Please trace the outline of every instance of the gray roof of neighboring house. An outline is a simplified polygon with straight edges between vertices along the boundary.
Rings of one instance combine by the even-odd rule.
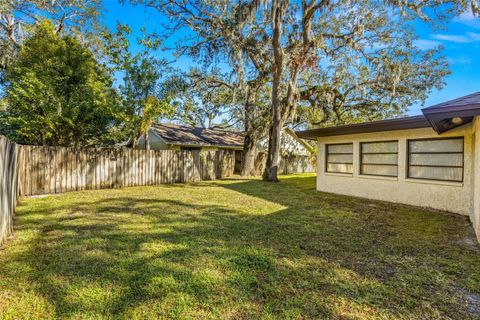
[[[318,137],[363,133],[410,129],[431,127],[439,134],[470,122],[472,121],[474,116],[480,114],[480,91],[472,94],[448,101],[426,108],[422,109],[423,115],[369,122],[331,127],[320,128],[296,132],[299,137],[305,139],[314,139]]]
[[[153,131],[163,139],[168,144],[186,146],[209,146],[241,149],[243,146],[244,137],[242,133],[236,132],[212,129],[198,128],[173,124],[154,124],[152,127]]]

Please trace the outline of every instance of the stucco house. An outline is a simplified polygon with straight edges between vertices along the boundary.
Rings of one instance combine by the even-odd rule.
[[[304,139],[312,139],[317,141],[318,154],[317,169],[317,190],[326,192],[400,203],[442,210],[469,216],[480,242],[480,91],[460,98],[422,109],[422,115],[395,119],[315,129],[297,132],[298,136]]]
[[[235,158],[235,172],[239,173],[242,156],[244,139],[242,132],[236,132],[223,130],[194,127],[174,124],[154,124],[150,130],[148,136],[151,150],[202,150],[206,151],[227,150],[233,150]],[[282,172],[287,173],[312,171],[314,168],[305,158],[315,151],[307,142],[300,139],[292,129],[288,128],[284,128],[281,135],[281,152],[283,157],[281,167],[283,168]],[[267,139],[263,139],[257,145],[256,168],[257,174],[261,174],[266,160],[266,154],[268,143]],[[143,138],[138,142],[138,148],[144,148],[145,142]],[[297,156],[305,156],[301,157],[294,158]]]

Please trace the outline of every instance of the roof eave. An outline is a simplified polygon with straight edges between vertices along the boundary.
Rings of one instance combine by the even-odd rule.
[[[206,147],[213,148],[232,149],[243,149],[243,145],[234,146],[228,145],[216,145],[200,144],[182,143],[172,142],[168,142],[167,145],[170,146],[190,147],[195,147],[202,148]]]
[[[424,116],[416,116],[400,119],[392,119],[373,122],[345,125],[334,127],[321,128],[296,132],[300,138],[314,140],[321,137],[367,133],[375,132],[388,131],[411,129],[430,127],[430,124]]]

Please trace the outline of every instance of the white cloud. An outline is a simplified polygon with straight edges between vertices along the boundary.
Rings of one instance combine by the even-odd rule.
[[[432,39],[450,42],[459,43],[469,43],[477,41],[476,39],[472,39],[468,34],[466,35],[457,35],[439,34],[432,34],[431,37]]]
[[[475,41],[480,41],[480,33],[471,32],[467,32],[467,36],[471,39]]]
[[[467,11],[466,11],[459,16],[454,19],[454,22],[460,23],[474,28],[479,28],[480,30],[480,18],[476,17],[475,18],[470,10],[469,10]]]
[[[461,55],[462,56],[448,57],[447,59],[450,64],[463,65],[471,64],[472,62],[471,58],[467,56]]]
[[[423,39],[419,39],[414,41],[414,45],[420,49],[421,50],[430,50],[435,48],[442,44],[441,43],[441,42],[434,40]]]

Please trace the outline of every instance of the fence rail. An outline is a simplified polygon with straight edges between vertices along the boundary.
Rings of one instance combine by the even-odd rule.
[[[0,135],[0,245],[5,241],[8,236],[13,232],[13,216],[16,204],[17,204],[18,190],[19,146],[16,144],[11,142],[4,137]]]
[[[91,149],[75,150],[70,148],[33,146],[20,146],[20,173],[19,177],[20,195],[35,195],[53,193],[61,193],[70,191],[115,188],[127,186],[137,186],[191,182],[216,179],[231,176],[234,169],[234,151],[229,150],[211,151],[186,151],[164,150],[159,151],[131,149]]]

